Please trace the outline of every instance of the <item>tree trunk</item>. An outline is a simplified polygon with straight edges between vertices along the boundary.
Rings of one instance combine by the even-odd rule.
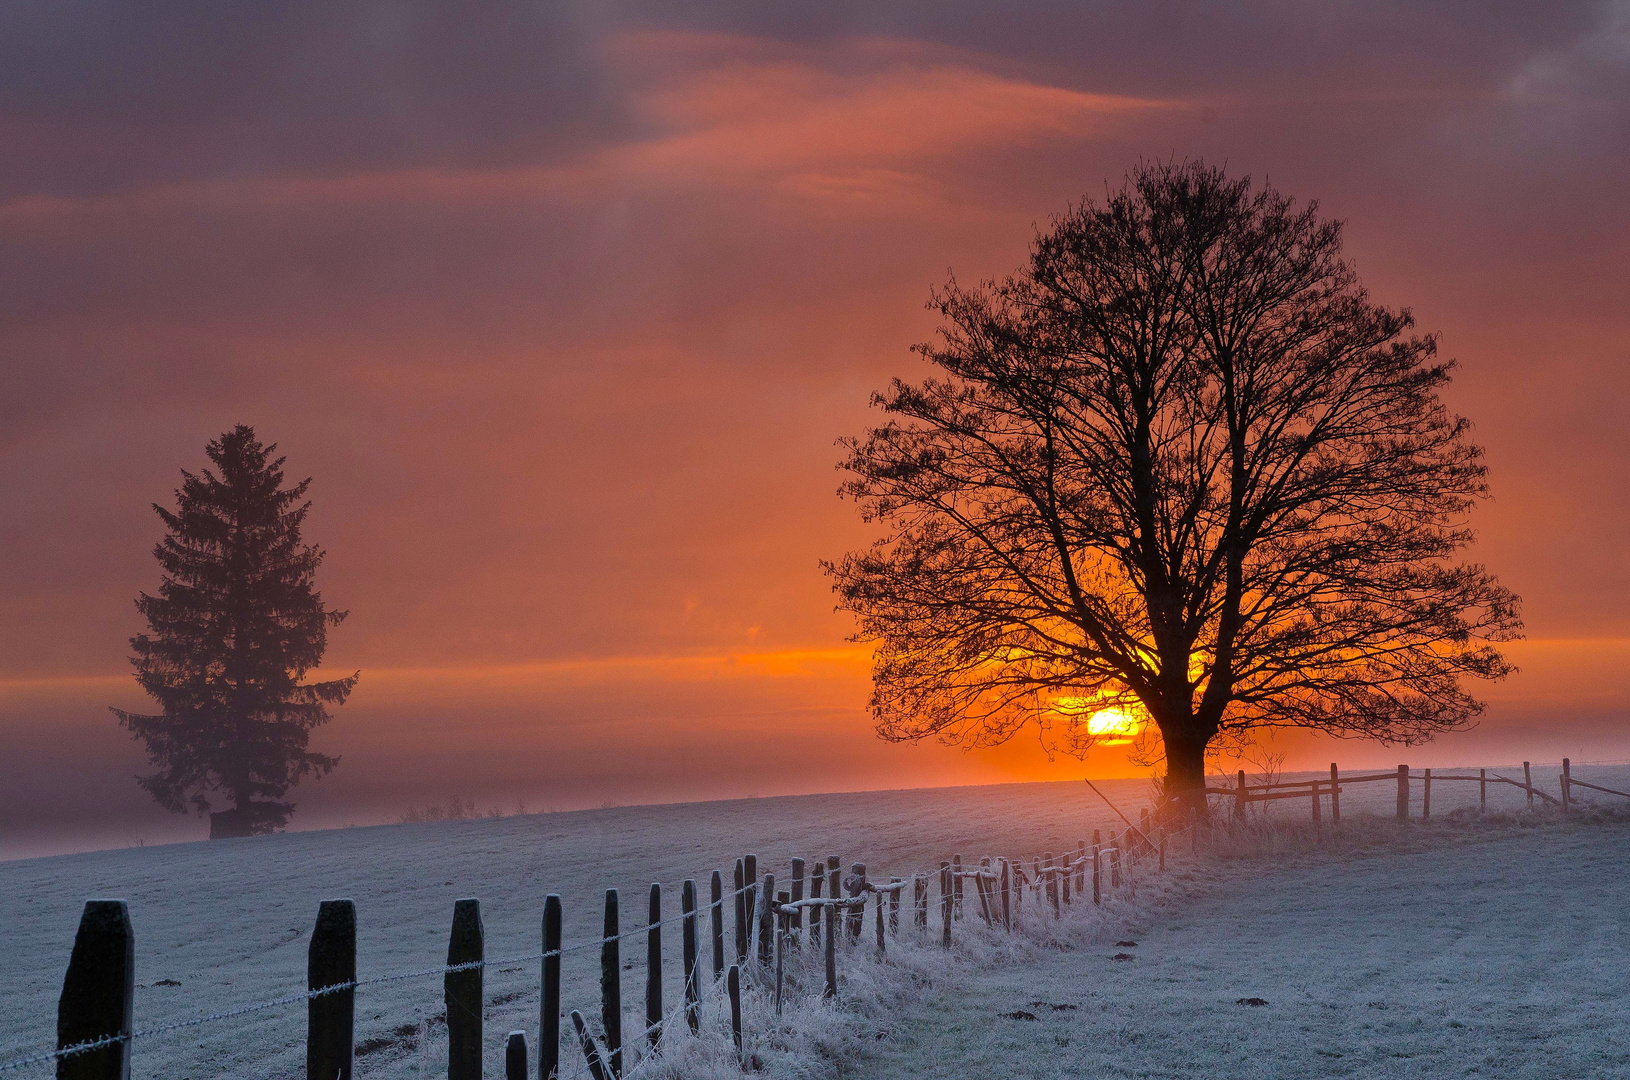
[[[1200,739],[1163,736],[1167,768],[1165,792],[1168,800],[1187,813],[1191,807],[1204,813],[1206,808],[1205,783],[1205,757],[1206,741]]]

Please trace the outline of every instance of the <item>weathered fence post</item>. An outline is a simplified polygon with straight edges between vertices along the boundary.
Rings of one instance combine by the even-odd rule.
[[[1071,903],[1071,884],[1074,870],[1070,865],[1070,857],[1067,851],[1059,857],[1059,873],[1062,903],[1067,906]]]
[[[1423,802],[1422,821],[1429,819],[1430,813],[1431,776],[1432,770],[1426,767],[1423,774]]]
[[[840,897],[841,883],[840,873],[841,869],[841,857],[833,855],[827,857],[827,886],[828,898],[835,901]],[[835,921],[828,921],[828,927],[833,927],[839,924]]]
[[[1099,905],[1101,901],[1101,845],[1099,841],[1099,832],[1095,830],[1091,857],[1092,861],[1091,870],[1092,901],[1094,905]]]
[[[1086,884],[1086,865],[1087,847],[1086,840],[1079,840],[1076,852],[1076,891],[1079,895],[1085,892]]]
[[[953,854],[952,861],[953,919],[962,919],[964,894],[963,863],[961,854]]]
[[[825,952],[824,956],[825,976],[825,987],[823,996],[827,998],[835,998],[837,993],[836,945],[838,934],[837,903],[829,902],[822,906],[820,910],[825,926]],[[829,901],[836,898],[834,889],[834,897],[829,897]]]
[[[1401,821],[1407,820],[1408,816],[1409,796],[1409,774],[1407,765],[1400,765],[1398,769],[1397,792],[1397,807],[1396,811],[1397,819]]]
[[[774,874],[765,874],[761,886],[761,901],[759,907],[758,939],[757,958],[761,968],[768,969],[774,958],[773,950],[774,946],[773,936],[776,923],[776,914],[774,900],[776,894]]]
[[[735,888],[734,898],[735,902],[735,956],[737,965],[745,964],[748,947],[746,906],[747,902],[747,878],[743,859],[737,858],[735,866],[734,882]]]
[[[1529,808],[1532,809],[1534,802],[1534,795],[1531,777],[1530,761],[1523,761],[1524,779],[1524,786],[1527,796],[1527,803]]]
[[[897,877],[892,877],[888,891],[889,899],[889,910],[888,917],[890,934],[897,937],[899,933],[899,912],[901,904],[901,894],[904,884],[903,880]]]
[[[513,1030],[506,1036],[505,1053],[505,1080],[529,1080],[527,1073],[527,1050],[524,1030]]]
[[[1002,900],[1002,918],[1004,929],[1011,931],[1011,905],[1012,881],[1011,868],[1008,860],[1004,857],[1001,861],[1000,878],[1000,884]]]
[[[1571,807],[1571,778],[1570,761],[1565,756],[1562,760],[1561,789],[1562,798],[1561,805],[1563,815],[1569,814]]]
[[[792,880],[790,884],[790,903],[799,904],[804,898],[805,861],[801,858],[794,857],[791,861]],[[795,938],[801,934],[804,917],[803,908],[797,908],[795,914],[789,917],[789,931]]]
[[[622,1075],[622,1011],[620,980],[620,920],[618,890],[608,889],[605,895],[605,902],[601,957],[602,1026],[606,1047],[607,1066],[613,1078]]]
[[[727,989],[730,1003],[732,1036],[739,1062],[745,1062],[742,1025],[740,976],[740,965],[732,965],[728,972]]]
[[[660,884],[652,883],[649,896],[649,913],[647,933],[647,974],[645,1000],[647,1037],[653,1051],[659,1046],[663,1013],[661,929],[660,925],[662,917]]]
[[[588,1031],[582,1014],[576,1010],[572,1010],[570,1017],[580,1041],[585,1059],[593,1080],[608,1080],[601,1056],[592,1036]]]
[[[126,901],[94,899],[85,904],[75,938],[58,1005],[57,1049],[117,1036],[118,1041],[56,1061],[56,1076],[62,1080],[129,1080],[131,1068],[131,1036],[133,1028],[134,940]]]
[[[1330,766],[1330,790],[1331,822],[1333,827],[1338,824],[1340,819],[1339,798],[1339,784],[1337,763],[1332,762]]]
[[[884,909],[886,902],[886,894],[882,891],[876,891],[875,928],[876,946],[879,954],[886,952],[885,933],[885,916]]]
[[[928,924],[929,890],[927,880],[914,874],[912,879],[913,891],[914,922],[926,935]]]
[[[1479,775],[1480,785],[1479,789],[1480,801],[1480,813],[1486,812],[1486,800],[1487,784],[1486,769],[1479,769]]]
[[[811,909],[809,928],[811,944],[817,947],[821,945],[824,906],[816,906]],[[814,864],[810,879],[810,899],[817,900],[823,896],[824,879],[821,862],[817,860]]]
[[[940,887],[943,928],[942,935],[942,946],[948,949],[951,945],[951,927],[953,916],[952,868],[950,863],[942,862],[940,872]]]
[[[784,955],[790,939],[790,917],[781,912],[780,908],[791,902],[791,893],[783,891],[777,894],[776,925],[777,929],[775,963],[776,983],[775,998],[777,1014],[781,1016],[784,973]]]
[[[974,878],[980,909],[980,914],[988,928],[993,926],[994,918],[993,905],[990,898],[988,884],[984,875],[985,864],[983,861],[980,868]]]
[[[351,1080],[353,1066],[354,1026],[354,987],[308,999],[307,1079],[315,1080]],[[356,919],[354,902],[348,899],[322,900],[308,949],[308,990],[314,991],[333,986],[355,983],[356,977]]]
[[[539,1080],[557,1080],[559,1073],[560,1020],[561,1009],[560,986],[562,923],[561,899],[556,893],[546,896],[543,921],[542,995],[540,1017]]]
[[[448,1035],[448,1080],[481,1080],[482,1070],[483,1017],[484,955],[484,933],[478,899],[468,898],[456,900],[447,956],[447,966],[476,965],[457,971],[447,971],[444,976],[444,993]]]
[[[716,979],[724,973],[725,963],[723,917],[723,886],[721,873],[716,870],[711,874],[710,893],[710,917],[712,970]]]
[[[683,987],[686,1017],[689,1028],[693,1034],[699,1033],[699,979],[698,934],[696,905],[697,899],[695,882],[691,878],[683,881],[681,898],[682,910],[682,937]]]
[[[1239,769],[1237,779],[1238,784],[1236,797],[1235,816],[1237,820],[1244,821],[1246,814],[1246,804],[1248,798],[1246,788],[1245,770]]]
[[[867,889],[867,872],[865,863],[856,863],[851,865],[851,871],[844,890],[851,901],[845,909],[845,925],[850,942],[857,942],[863,929],[865,896]]]

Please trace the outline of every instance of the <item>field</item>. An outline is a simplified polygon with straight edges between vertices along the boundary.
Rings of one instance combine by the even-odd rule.
[[[1626,1060],[1620,973],[1626,956],[1626,828],[1614,823],[1475,826],[1450,810],[1476,803],[1476,784],[1434,786],[1432,827],[1407,829],[1398,850],[1387,849],[1394,786],[1381,782],[1342,796],[1354,834],[1382,837],[1363,852],[1302,851],[1294,837],[1280,857],[1174,857],[1170,874],[1145,880],[1137,899],[1084,915],[1044,940],[1020,946],[974,941],[953,961],[900,949],[896,963],[911,981],[874,980],[852,1022],[885,1038],[813,1040],[814,1051],[773,1059],[769,1070],[832,1076],[840,1063],[878,1075],[1180,1075],[1202,1055],[1228,1075],[1621,1075]],[[442,964],[454,898],[481,897],[489,958],[537,953],[543,895],[563,896],[567,946],[597,937],[604,888],[622,890],[625,929],[642,923],[648,884],[663,882],[672,915],[680,881],[728,870],[738,854],[757,852],[762,869],[782,872],[792,855],[866,860],[874,878],[935,867],[952,853],[1026,855],[1064,848],[1119,821],[1083,784],[1041,784],[775,798],[288,834],[256,840],[185,844],[0,863],[0,904],[9,961],[0,980],[0,1061],[51,1042],[57,993],[82,900],[96,895],[128,898],[137,936],[137,1029],[304,989],[305,945],[319,899],[347,895],[358,901],[360,977]],[[305,1009],[296,1004],[137,1043],[136,1077],[301,1076]],[[446,1051],[426,1022],[442,1008],[439,977],[369,987],[357,997],[359,1076],[435,1076]],[[488,1076],[501,1074],[500,1039],[511,1027],[536,1032],[536,963],[488,970]],[[592,1014],[597,1008],[597,956],[591,948],[565,957],[564,1005]],[[1121,781],[1100,785],[1130,815],[1146,800],[1147,782]],[[1136,961],[1109,961],[1106,945],[1123,932],[1137,936]],[[679,999],[677,934],[666,936],[669,1002]],[[1274,809],[1285,822],[1305,822],[1306,802],[1289,800]],[[1496,788],[1490,809],[1518,809],[1521,793]],[[636,1014],[641,993],[634,973],[625,976],[625,1005]],[[1624,769],[1576,773],[1614,786]],[[630,942],[624,956],[643,964],[643,943]],[[1535,773],[1554,790],[1554,769]]]

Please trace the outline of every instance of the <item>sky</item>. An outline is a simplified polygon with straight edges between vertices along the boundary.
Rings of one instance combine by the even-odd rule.
[[[87,0],[0,9],[0,764],[0,855],[195,837],[205,826],[158,810],[133,785],[143,759],[105,707],[143,708],[127,664],[136,592],[156,588],[156,515],[209,440],[240,421],[280,446],[292,478],[313,477],[308,536],[328,551],[320,588],[350,618],[332,633],[325,672],[363,672],[357,692],[312,745],[343,758],[332,777],[296,790],[297,826],[379,821],[455,796],[505,810],[1139,773],[1118,748],[1050,763],[1032,738],[992,751],[880,744],[865,714],[869,662],[817,565],[872,538],[837,490],[835,440],[876,420],[867,399],[891,378],[925,374],[909,346],[933,335],[929,289],[1013,272],[1049,216],[1115,186],[1141,161],[1198,158],[1272,184],[1347,222],[1347,252],[1377,299],[1412,310],[1461,367],[1446,397],[1487,449],[1494,498],[1474,514],[1475,555],[1523,597],[1528,634],[1478,728],[1410,749],[1296,736],[1274,741],[1291,766],[1625,759],[1630,657],[1630,435],[1622,417],[1630,392],[1630,3],[1345,4],[627,3],[236,2],[140,4]]]

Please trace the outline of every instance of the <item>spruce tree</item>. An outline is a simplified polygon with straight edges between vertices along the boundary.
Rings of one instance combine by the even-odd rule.
[[[327,631],[348,613],[326,609],[313,581],[325,553],[302,540],[301,527],[311,504],[304,500],[310,479],[284,489],[283,458],[271,459],[277,445],[262,446],[252,428],[241,424],[207,445],[206,453],[218,472],[183,473],[175,512],[153,505],[169,533],[153,550],[164,574],[156,596],[142,593],[135,603],[150,629],[131,638],[137,682],[161,707],[155,716],[112,709],[121,724],[145,745],[154,772],[137,780],[166,810],[211,813],[211,838],[263,834],[285,826],[295,806],[281,799],[302,777],[327,775],[339,759],[307,750],[310,731],[330,719],[329,707],[342,705],[361,675],[307,684],[302,681],[324,656]]]

